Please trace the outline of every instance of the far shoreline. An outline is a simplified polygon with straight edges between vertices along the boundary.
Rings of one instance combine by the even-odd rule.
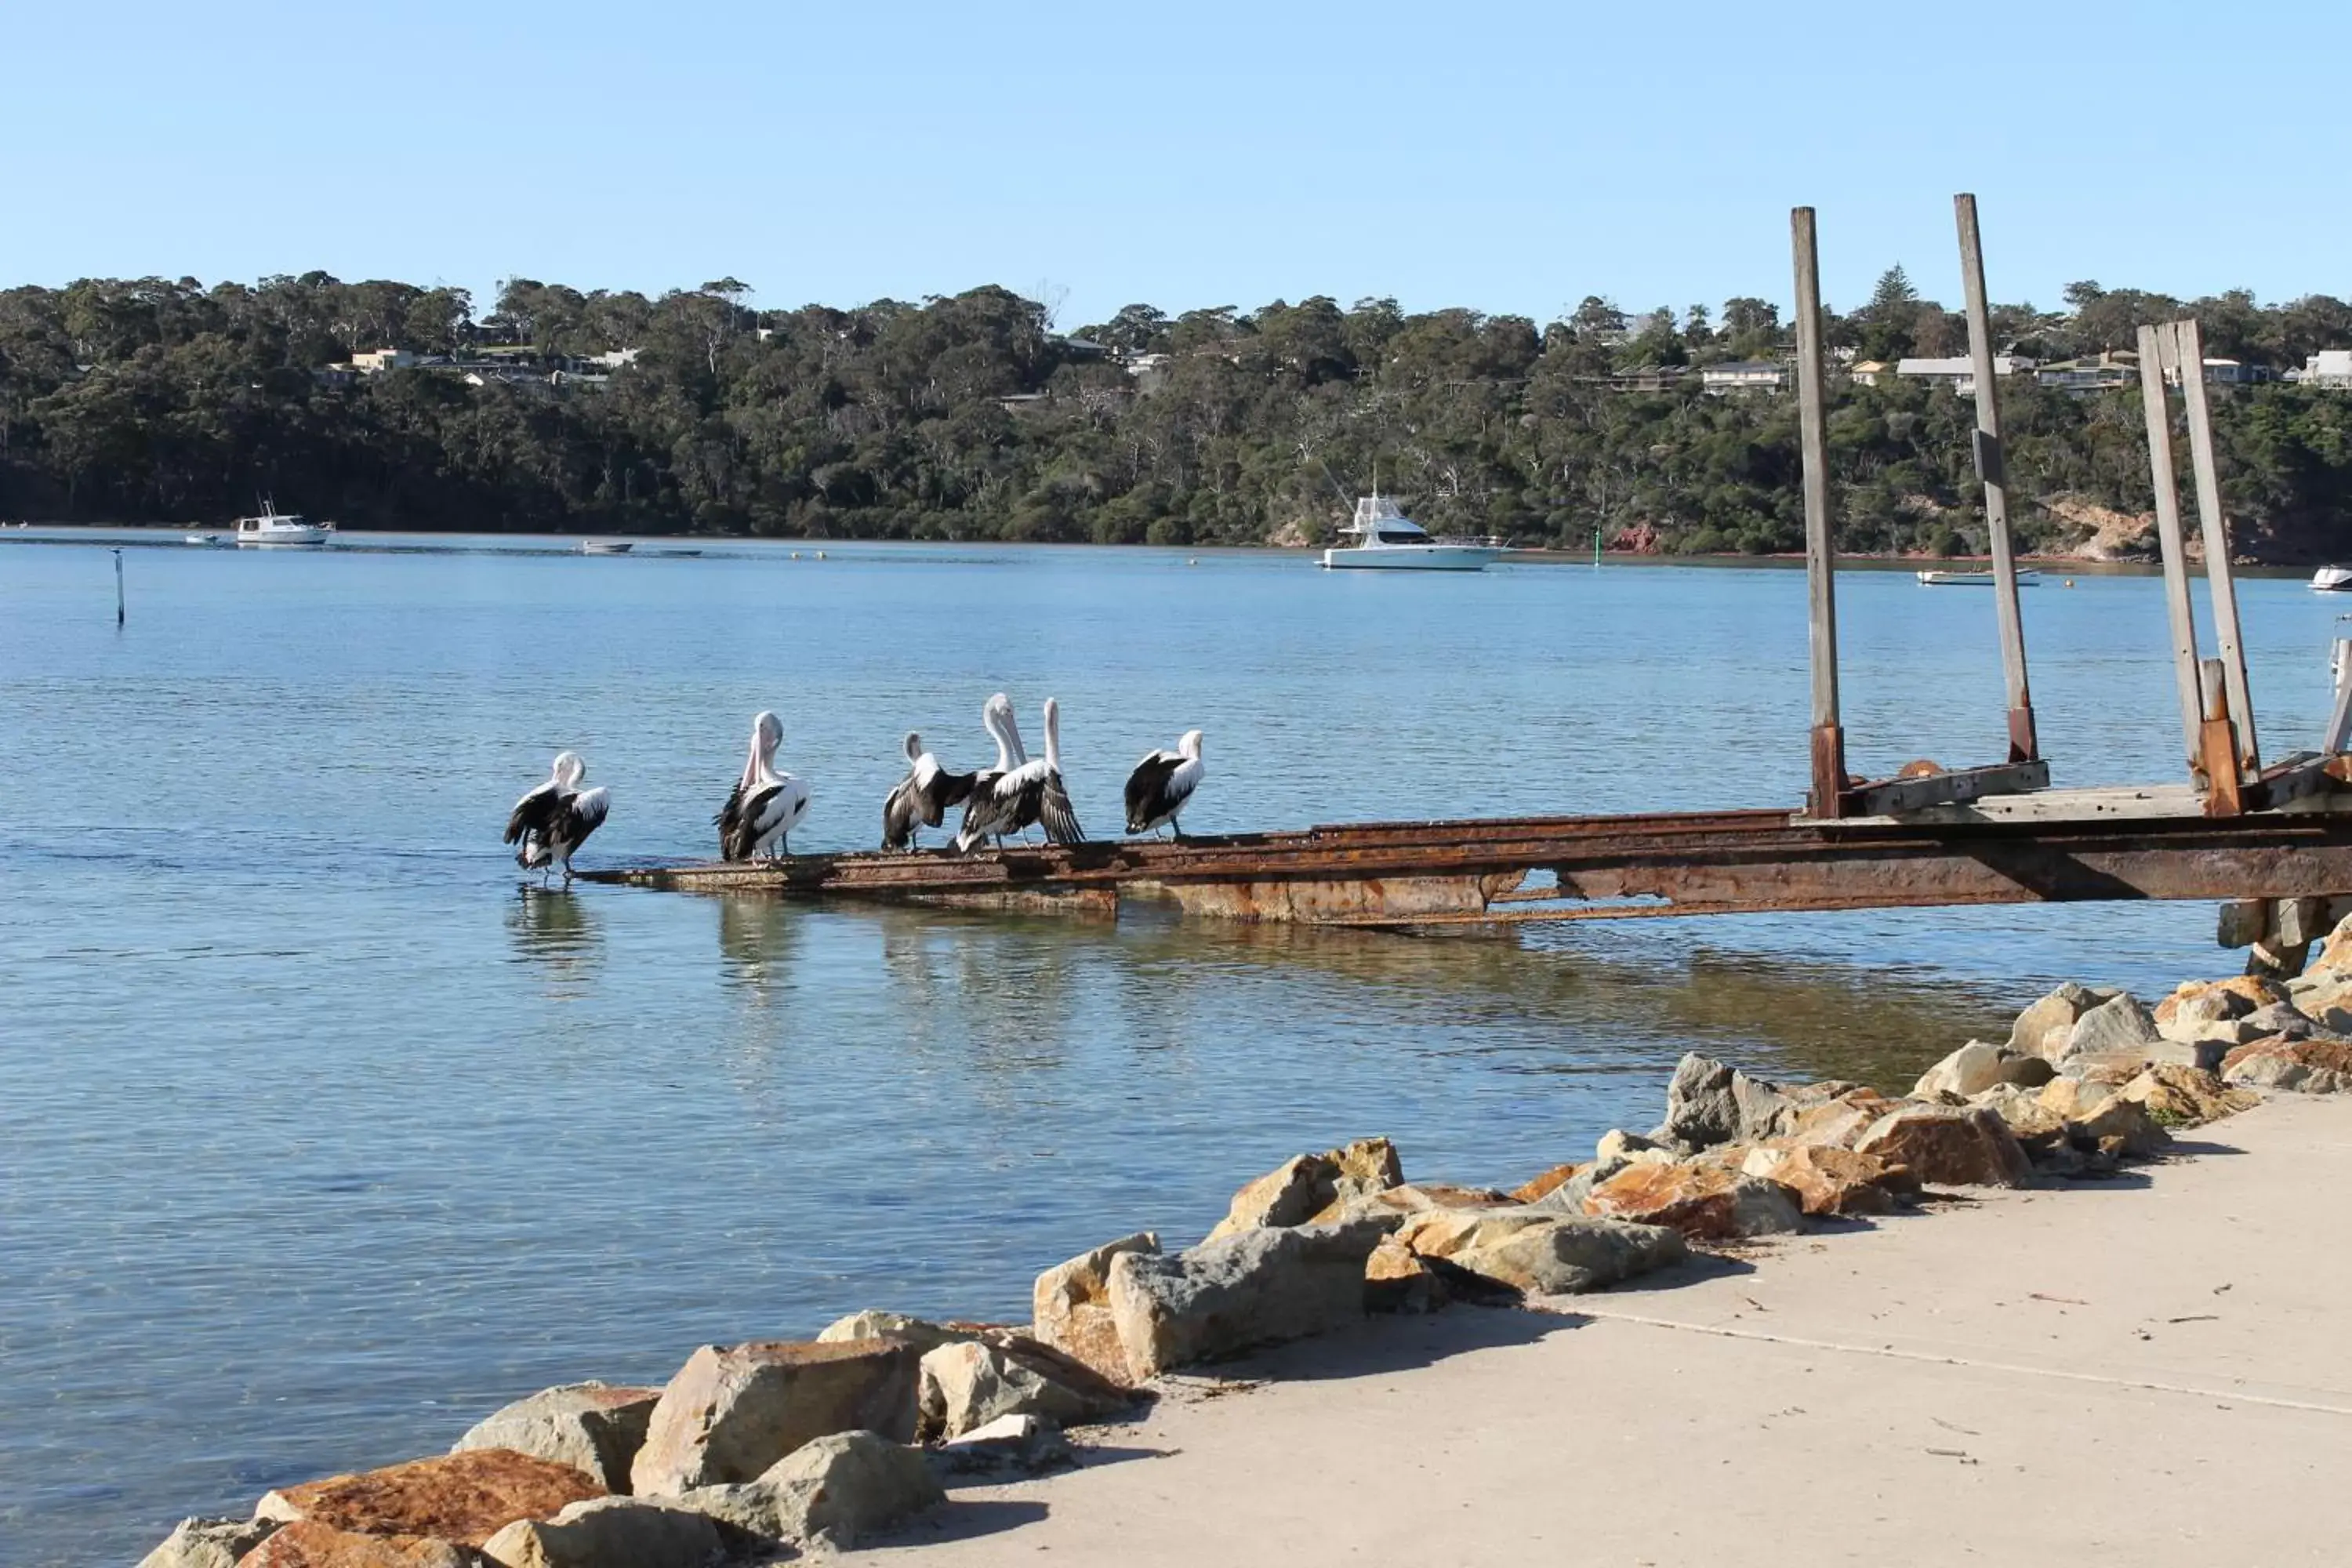
[[[501,541],[527,546],[574,549],[584,540],[612,540],[662,546],[779,548],[791,550],[868,549],[991,549],[1031,551],[1162,552],[1172,554],[1312,558],[1324,546],[1220,542],[1192,545],[1066,541],[763,535],[698,532],[630,534],[572,531],[550,532],[337,526],[337,534],[367,541]],[[1500,563],[1514,565],[1801,569],[1803,552],[1645,552],[1603,551],[1597,563],[1591,552],[1540,546],[1513,546]],[[115,542],[175,544],[188,532],[226,532],[210,525],[161,522],[95,523],[27,521],[0,524],[0,542],[87,544]],[[1990,556],[1841,552],[1839,564],[1864,570],[1987,570],[1992,564]],[[2160,563],[2136,560],[2095,560],[2063,555],[2025,553],[2016,557],[2019,566],[2049,573],[2121,576],[2160,576]],[[2313,563],[2242,561],[2239,571],[2281,577],[2308,572]]]

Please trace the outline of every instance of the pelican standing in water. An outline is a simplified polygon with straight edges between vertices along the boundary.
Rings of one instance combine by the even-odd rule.
[[[525,869],[560,868],[566,887],[572,879],[571,857],[608,816],[609,794],[604,787],[583,791],[578,788],[584,777],[584,761],[575,752],[566,751],[554,757],[550,778],[518,800],[506,826],[503,842],[519,846],[515,860]]]
[[[1196,728],[1182,734],[1174,752],[1157,750],[1142,758],[1126,784],[1125,797],[1128,833],[1138,835],[1150,832],[1165,823],[1180,840],[1183,838],[1178,818],[1203,777],[1202,732]]]
[[[772,760],[783,736],[780,721],[772,711],[762,711],[756,716],[746,766],[719,813],[712,819],[719,829],[721,858],[730,862],[749,860],[763,854],[772,858],[789,853],[788,834],[804,816],[811,799],[807,785],[791,773],[775,771]]]
[[[955,773],[946,771],[932,753],[923,749],[919,734],[909,731],[905,738],[904,748],[910,764],[908,773],[889,794],[884,806],[882,847],[887,850],[910,850],[918,847],[919,828],[941,826],[945,812],[969,799],[979,775],[974,773]]]

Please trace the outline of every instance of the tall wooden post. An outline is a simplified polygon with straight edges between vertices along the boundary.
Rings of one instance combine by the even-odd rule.
[[[2236,729],[2238,759],[2247,773],[2259,771],[2259,753],[2236,604],[2229,534],[2219,489],[2204,374],[2200,330],[2194,319],[2175,323],[2196,490],[2218,653],[2223,667],[2231,716]]]
[[[2202,772],[2202,751],[2200,661],[2172,449],[2166,378],[2167,363],[2177,353],[2169,327],[2142,326],[2137,331],[2141,382],[2166,599],[2173,647],[2185,755],[2191,773]]]
[[[2011,763],[2038,760],[2038,741],[2032,702],[2012,547],[2006,505],[2006,476],[2000,440],[1997,379],[1976,202],[1972,194],[1957,194],[1955,201],[1976,395],[1975,463],[1982,484],[1994,577],[1996,611],[2007,691]]]
[[[1803,510],[1806,528],[1811,700],[1810,811],[1813,816],[1828,818],[1841,815],[1846,779],[1839,699],[1830,487],[1825,442],[1825,384],[1814,209],[1805,205],[1791,210],[1794,268]]]

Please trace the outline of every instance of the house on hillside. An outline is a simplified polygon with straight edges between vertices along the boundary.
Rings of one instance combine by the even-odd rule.
[[[1873,360],[1856,363],[1849,367],[1848,374],[1851,380],[1857,384],[1866,385],[1876,385],[1884,375],[1890,374],[1895,368],[1885,362]]]
[[[1975,367],[1971,355],[1937,358],[1904,358],[1897,363],[1896,374],[1902,377],[1921,379],[1948,385],[1959,395],[1973,397],[1976,390]],[[1996,376],[2008,376],[2034,370],[2037,363],[2033,359],[2012,355],[1995,355],[1992,360]]]
[[[1755,391],[1772,392],[1782,390],[1788,384],[1788,366],[1778,362],[1763,361],[1736,361],[1704,366],[1700,372],[1703,390],[1710,395]]]
[[[2035,374],[2037,384],[2078,395],[2137,384],[2139,374],[2137,354],[2132,351],[2109,351],[2095,355],[2057,362],[2039,367]]]
[[[1693,374],[1688,366],[1649,364],[1632,367],[1605,374],[1583,379],[1613,392],[1634,393],[1668,391],[1685,381]]]
[[[2323,350],[2309,357],[2297,378],[2302,384],[2336,390],[2352,390],[2352,350]]]

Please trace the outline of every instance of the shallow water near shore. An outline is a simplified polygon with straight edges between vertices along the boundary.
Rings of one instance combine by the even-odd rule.
[[[1153,909],[1107,921],[722,900],[601,887],[524,893],[497,837],[509,805],[569,745],[614,801],[582,864],[703,853],[754,710],[773,707],[816,803],[795,849],[868,845],[910,726],[954,766],[981,763],[980,700],[1007,689],[1033,745],[1041,699],[1061,699],[1067,771],[1083,821],[1108,835],[1134,757],[1201,726],[1211,773],[1187,826],[1199,833],[1401,816],[1786,805],[1804,787],[1803,575],[1782,569],[1503,567],[1477,575],[1323,574],[1286,555],[990,547],[741,546],[723,559],[146,549],[128,556],[130,623],[118,632],[106,551],[9,543],[0,551],[0,1563],[131,1562],[185,1512],[242,1511],[269,1485],[438,1450],[498,1403],[560,1380],[663,1380],[698,1342],[806,1332],[855,1308],[1022,1318],[1035,1270],[1126,1229],[1197,1237],[1237,1184],[1297,1151],[1384,1131],[1413,1176],[1507,1184],[1581,1152],[1609,1126],[1654,1123],[1672,1062],[1696,1047],[1778,1076],[1867,1078],[1894,1087],[2063,977],[2157,991],[2239,964],[2213,947],[2210,906],[2092,906],[1628,922],[1428,938],[1183,922]],[[1864,570],[1840,578],[1847,724],[1856,769],[1996,761],[2003,734],[1990,595]],[[2042,732],[2062,785],[2179,776],[2163,607],[2153,578],[2088,575],[2023,596]],[[2336,602],[2287,581],[2241,584],[2266,754],[2314,742],[2325,717]]]

